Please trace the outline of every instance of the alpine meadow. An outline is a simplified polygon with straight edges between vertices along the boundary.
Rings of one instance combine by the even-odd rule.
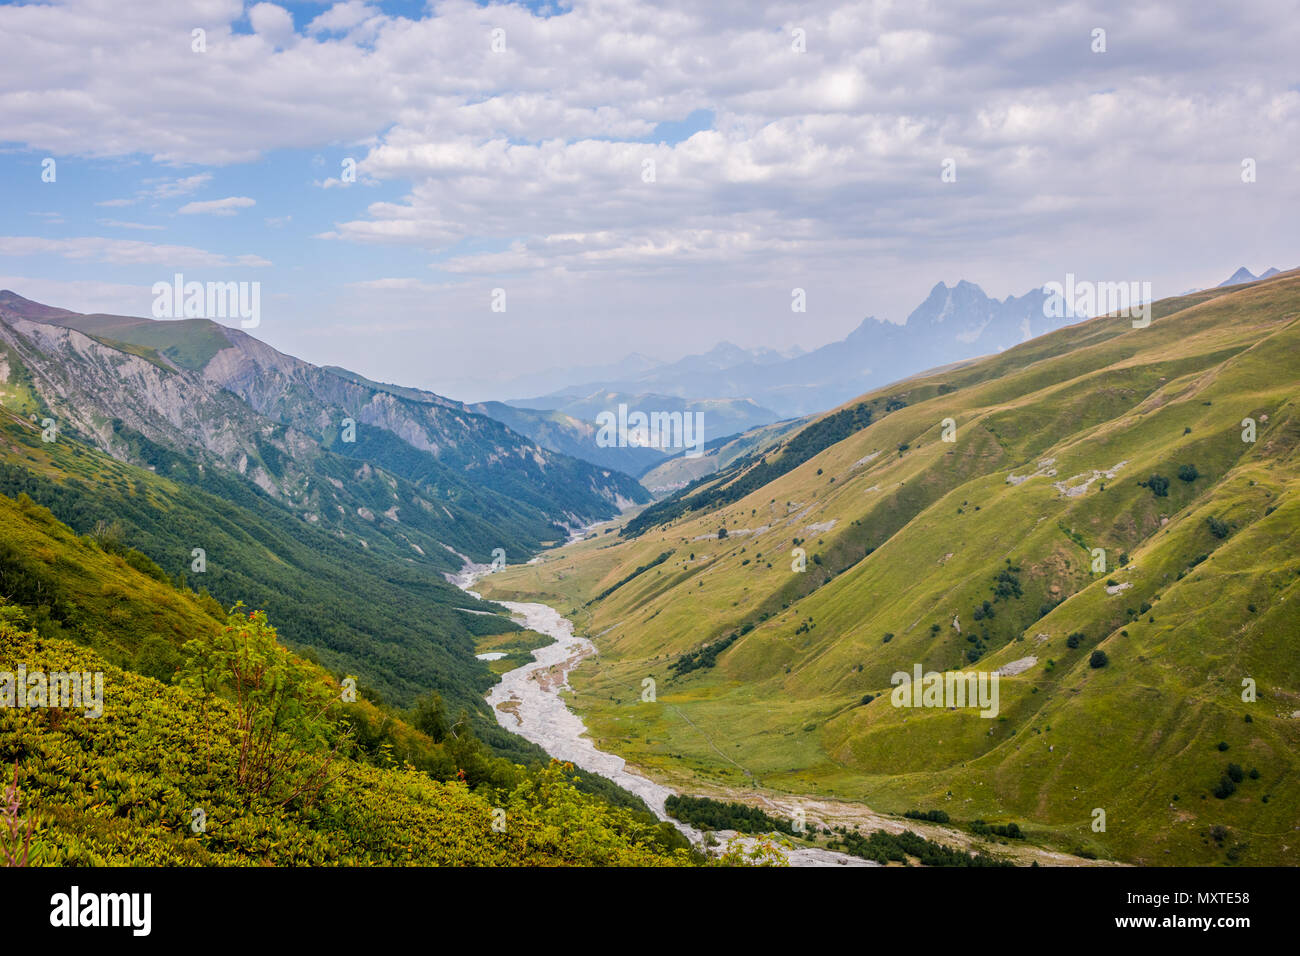
[[[787,917],[830,902],[813,869],[868,898],[886,942],[910,940],[940,899],[992,899],[1019,932],[1099,938],[1184,929],[1230,944],[1287,919],[1287,886],[1300,863],[1300,200],[1300,18],[1285,0],[1183,4],[718,0],[0,0],[0,876],[14,937],[192,940],[201,920],[291,945],[371,942],[380,920],[439,910],[445,897],[619,940],[673,898],[673,927],[718,936],[728,901],[775,893]],[[631,880],[611,899],[603,868]]]

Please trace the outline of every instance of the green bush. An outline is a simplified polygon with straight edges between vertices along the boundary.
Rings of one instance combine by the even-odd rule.
[[[1156,497],[1166,497],[1168,493],[1169,483],[1168,479],[1158,474],[1152,474],[1144,484],[1149,488]]]

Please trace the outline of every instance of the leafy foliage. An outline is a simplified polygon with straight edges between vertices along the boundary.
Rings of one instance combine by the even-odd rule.
[[[243,614],[238,604],[215,638],[193,640],[183,647],[189,657],[176,682],[199,697],[206,708],[210,697],[226,693],[233,701],[239,739],[236,784],[247,793],[271,796],[286,802],[306,794],[313,802],[326,781],[329,769],[346,738],[330,710],[338,699],[278,642],[264,610]]]
[[[21,660],[31,669],[103,671],[105,680],[105,716],[90,720],[76,712],[42,708],[0,708],[0,765],[15,764],[28,819],[34,823],[29,852],[32,865],[104,866],[125,865],[473,865],[682,865],[693,861],[686,849],[666,849],[660,825],[579,792],[568,768],[555,764],[527,776],[510,791],[473,791],[462,781],[438,782],[409,765],[383,769],[341,754],[315,800],[284,800],[283,790],[238,787],[244,733],[237,704],[213,695],[204,708],[188,691],[110,666],[88,650],[63,640],[48,640],[9,620],[0,620],[0,669],[13,670]],[[196,832],[192,810],[203,810],[204,826]]]
[[[718,656],[739,638],[739,633],[732,633],[726,637],[693,651],[687,652],[677,659],[670,667],[679,677],[696,669],[714,667]]]

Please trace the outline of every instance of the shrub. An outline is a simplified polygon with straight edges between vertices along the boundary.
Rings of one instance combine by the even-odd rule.
[[[201,697],[206,707],[209,696],[228,696],[234,704],[239,736],[239,751],[235,784],[248,794],[268,796],[284,804],[301,795],[313,802],[329,779],[329,771],[346,737],[330,709],[336,700],[327,687],[318,681],[306,666],[280,644],[264,610],[243,614],[241,603],[234,606],[220,635],[211,641],[199,639],[188,642],[183,649],[188,656],[177,683]]]
[[[1082,641],[1087,639],[1082,632],[1075,632],[1067,637],[1067,646],[1072,649],[1077,648]]]
[[[1099,669],[1108,665],[1108,657],[1104,651],[1099,649],[1093,651],[1089,659],[1090,668]]]
[[[1187,464],[1179,467],[1177,475],[1182,481],[1190,483],[1194,481],[1199,477],[1199,473],[1197,469],[1194,465]]]
[[[1145,483],[1145,486],[1149,488],[1156,497],[1163,497],[1167,496],[1169,484],[1168,479],[1158,474],[1152,474]]]
[[[1236,790],[1236,785],[1228,775],[1224,774],[1213,790],[1213,795],[1219,799],[1225,799],[1231,796]]]
[[[24,867],[28,866],[34,821],[32,815],[27,816],[25,829],[20,822],[21,793],[18,783],[18,764],[14,763],[12,782],[8,784],[0,801],[0,866],[11,867]]]
[[[931,810],[927,811],[915,810],[910,810],[905,812],[904,816],[908,818],[946,824],[951,821],[949,816],[944,810]]]

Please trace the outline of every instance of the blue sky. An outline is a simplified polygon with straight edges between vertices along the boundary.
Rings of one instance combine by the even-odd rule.
[[[993,3],[647,3],[613,0],[559,4],[143,2],[60,0],[36,5],[0,2],[0,287],[71,309],[149,314],[151,284],[181,272],[191,279],[261,281],[264,313],[258,336],[296,356],[470,399],[497,397],[509,378],[530,368],[610,362],[631,351],[672,359],[729,340],[746,346],[813,347],[843,337],[867,316],[901,322],[935,282],[968,279],[1003,297],[1072,273],[1103,281],[1150,280],[1158,297],[1218,282],[1234,269],[1300,265],[1292,213],[1300,196],[1294,145],[1300,141],[1300,28],[1289,3],[1242,3],[1218,11],[1167,2],[1074,4],[1057,8]],[[791,316],[793,288],[806,289],[809,312]],[[507,291],[506,313],[489,309],[496,288]],[[356,183],[339,181],[347,158],[356,161]],[[41,181],[44,159],[57,162],[55,182]],[[1257,177],[1243,183],[1241,163],[1253,159]],[[205,30],[204,51],[193,51],[193,29]],[[946,160],[956,164],[956,182],[940,178]]]

